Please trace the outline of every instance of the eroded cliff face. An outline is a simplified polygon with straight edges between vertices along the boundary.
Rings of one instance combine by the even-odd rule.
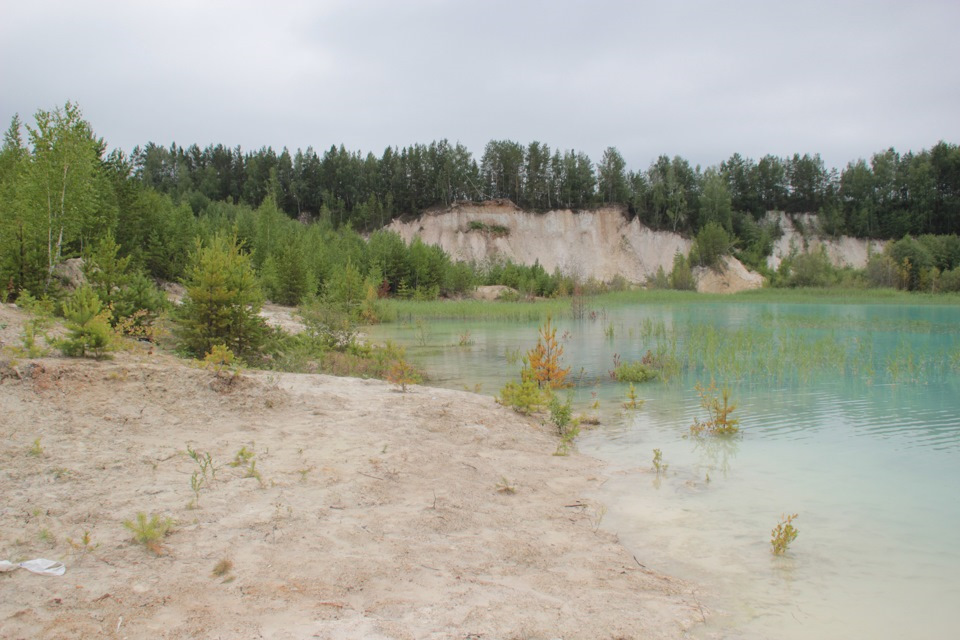
[[[387,228],[398,233],[408,244],[417,236],[425,243],[439,246],[455,260],[478,262],[509,259],[517,263],[531,265],[536,261],[549,272],[558,271],[584,280],[591,279],[608,282],[619,276],[632,283],[644,283],[661,267],[669,274],[676,253],[689,254],[692,241],[672,232],[651,230],[636,219],[628,220],[623,207],[608,207],[587,211],[555,210],[540,214],[525,211],[506,200],[478,203],[459,203],[447,209],[428,213],[413,221],[394,220]],[[797,225],[783,212],[771,212],[767,218],[779,222],[783,234],[776,242],[767,265],[774,270],[793,252],[818,251],[822,245],[835,266],[864,267],[871,253],[883,251],[883,243],[849,237],[831,238],[820,237],[817,219],[814,215],[795,216]],[[747,269],[734,256],[727,256],[720,271],[697,269],[698,291],[719,293],[733,292],[762,287],[765,278]]]
[[[783,212],[769,212],[766,220],[778,223],[783,234],[774,244],[773,252],[767,259],[767,267],[776,270],[784,259],[795,253],[809,253],[818,251],[823,247],[832,264],[838,267],[848,266],[859,269],[865,268],[871,254],[882,253],[885,243],[881,241],[842,236],[835,238],[825,237],[820,234],[818,216],[811,214],[794,215],[793,220]]]
[[[660,267],[669,273],[676,252],[689,253],[691,242],[677,234],[650,230],[636,219],[628,221],[622,208],[611,207],[581,212],[557,210],[541,214],[527,212],[504,200],[482,203],[463,203],[439,212],[428,213],[411,222],[394,221],[388,228],[399,233],[408,244],[418,235],[424,243],[441,246],[454,260],[482,262],[488,260],[509,259],[529,266],[537,261],[549,272],[559,269],[563,273],[581,278],[608,281],[620,276],[631,282],[642,283]],[[485,225],[484,229],[470,228],[472,223]]]

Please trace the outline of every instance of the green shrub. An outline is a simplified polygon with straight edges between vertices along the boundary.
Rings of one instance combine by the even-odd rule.
[[[715,269],[719,267],[721,256],[729,254],[733,243],[728,233],[718,222],[712,221],[702,227],[696,237],[690,256],[690,262]]]
[[[112,333],[109,321],[109,313],[101,309],[101,302],[91,287],[84,285],[73,294],[62,306],[68,332],[67,336],[57,343],[64,355],[83,357],[89,352],[97,359],[102,358],[112,345]]]
[[[544,394],[530,369],[525,366],[521,373],[521,382],[511,381],[507,382],[501,390],[497,400],[500,404],[511,407],[520,414],[529,415],[539,410],[544,402]]]
[[[642,362],[634,361],[635,362],[620,363],[611,373],[614,378],[619,382],[626,382],[639,384],[656,380],[659,376],[658,371]]]
[[[676,290],[696,290],[696,281],[694,277],[688,259],[678,252],[674,256],[673,266],[669,278],[669,287]]]

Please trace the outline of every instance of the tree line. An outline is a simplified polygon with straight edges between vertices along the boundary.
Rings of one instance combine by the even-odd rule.
[[[525,210],[542,211],[560,208],[581,209],[605,205],[623,205],[649,227],[693,234],[712,220],[738,236],[770,211],[819,214],[826,233],[886,239],[911,235],[960,233],[960,148],[942,141],[930,149],[902,154],[891,148],[851,162],[841,169],[827,167],[819,154],[797,154],[782,158],[768,154],[757,161],[736,153],[716,166],[703,169],[678,156],[661,155],[644,170],[629,169],[616,147],[607,148],[596,164],[584,152],[554,150],[540,142],[490,141],[478,162],[464,145],[443,140],[400,148],[389,147],[379,156],[332,146],[320,155],[313,149],[277,152],[268,146],[251,152],[222,145],[159,146],[153,143],[134,149],[131,159],[133,176],[147,186],[190,205],[195,213],[204,210],[209,203],[228,200],[256,207],[269,195],[289,217],[329,218],[336,227],[348,223],[358,231],[380,228],[399,215],[413,215],[462,200],[509,199]]]
[[[763,219],[767,211],[818,212],[825,232],[892,238],[956,233],[960,223],[960,149],[943,141],[929,150],[901,155],[892,149],[847,165],[843,171],[828,170],[818,155],[766,156],[757,162],[737,155],[704,171],[679,157],[660,156],[644,171],[629,170],[616,148],[608,148],[596,166],[584,152],[552,150],[542,143],[489,142],[478,164],[464,146],[444,141],[387,150],[379,157],[332,147],[321,156],[309,149],[292,153],[265,148],[251,152],[225,146],[191,147],[145,145],[128,156],[118,149],[109,151],[74,103],[36,113],[31,124],[14,117],[0,147],[0,286],[9,300],[25,290],[38,297],[55,289],[58,267],[66,258],[91,255],[108,239],[129,262],[129,270],[155,280],[182,280],[199,243],[235,236],[250,260],[269,299],[290,304],[327,290],[349,264],[382,295],[429,297],[460,294],[478,284],[506,284],[532,295],[548,295],[571,290],[574,284],[559,273],[548,274],[540,267],[509,264],[469,265],[455,264],[440,249],[415,242],[408,246],[395,234],[378,230],[393,218],[466,199],[509,198],[526,209],[580,208],[618,204],[650,226],[689,234],[697,239],[689,264],[711,265],[732,250],[747,264],[762,270],[777,230]],[[943,272],[957,267],[952,243],[927,242],[909,256],[914,269],[927,264]]]

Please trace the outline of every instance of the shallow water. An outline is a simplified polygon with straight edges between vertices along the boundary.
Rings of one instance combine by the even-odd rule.
[[[714,303],[598,309],[593,319],[556,321],[577,386],[573,398],[582,411],[598,400],[602,425],[579,437],[579,450],[610,462],[612,476],[597,496],[610,506],[602,526],[616,533],[646,566],[700,584],[699,597],[716,614],[696,636],[755,639],[828,637],[937,638],[953,636],[960,621],[960,502],[955,495],[960,485],[960,309],[947,307]],[[536,324],[464,322],[380,327],[373,334],[405,343],[438,385],[493,394],[520,369],[515,357],[536,343]],[[614,354],[629,362],[659,348],[682,364],[672,380],[636,386],[645,406],[635,411],[621,408],[627,388],[608,377]],[[706,418],[693,387],[712,378],[731,389],[742,433],[735,438],[691,437],[689,427],[695,417]],[[797,513],[798,537],[784,557],[770,554],[770,532],[783,513]],[[652,469],[653,449],[660,449],[668,469],[658,476]]]

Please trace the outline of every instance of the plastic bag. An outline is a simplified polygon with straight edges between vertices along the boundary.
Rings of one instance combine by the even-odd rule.
[[[18,563],[14,563],[7,561],[0,561],[0,572],[5,572],[12,571],[18,568],[22,568],[39,575],[58,576],[63,576],[67,568],[61,562],[40,558]]]

